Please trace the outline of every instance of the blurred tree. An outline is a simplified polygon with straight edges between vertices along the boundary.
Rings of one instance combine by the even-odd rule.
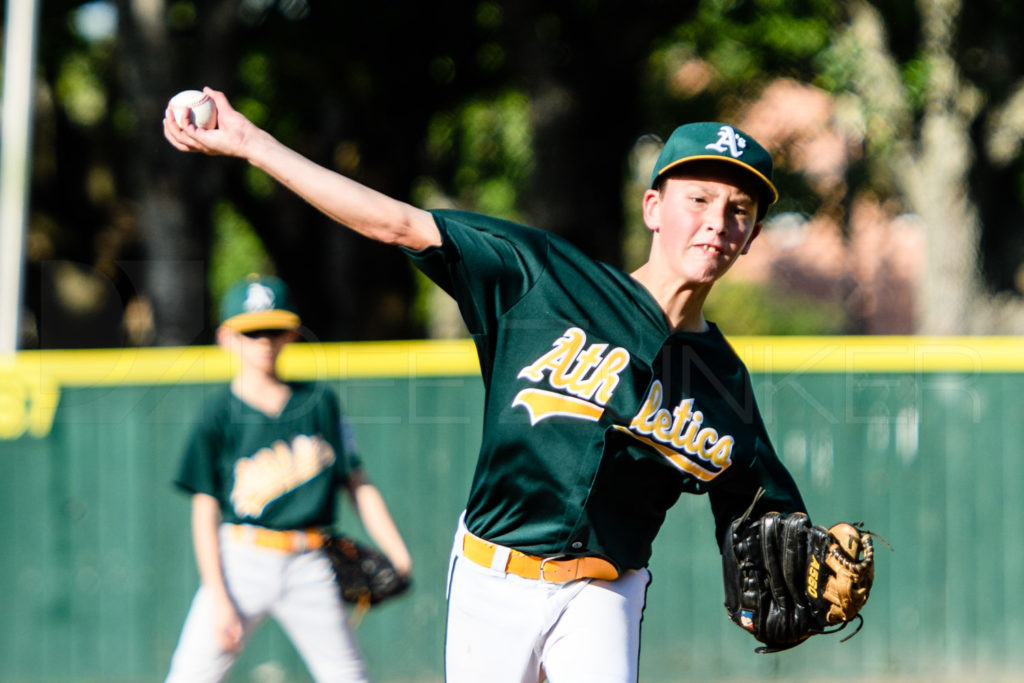
[[[833,93],[846,97],[851,122],[860,129],[866,153],[861,176],[852,178],[855,188],[901,199],[902,209],[919,215],[927,231],[925,272],[918,289],[919,332],[931,334],[1020,333],[1024,328],[1024,234],[1020,229],[1024,204],[1024,159],[1020,153],[1024,132],[1024,82],[1018,77],[1024,66],[1024,48],[1017,34],[1024,16],[1024,6],[999,0],[964,3],[959,0],[920,0],[912,5],[892,0],[854,0],[842,3],[847,17],[827,52],[822,81]]]
[[[440,8],[414,3],[348,3],[259,0],[174,1],[100,0],[91,3],[51,2],[40,35],[41,88],[47,95],[40,108],[27,300],[36,318],[41,346],[102,346],[129,343],[185,344],[211,340],[211,293],[248,267],[274,269],[292,283],[309,328],[326,339],[405,336],[418,332],[403,311],[413,281],[403,255],[337,229],[319,214],[253,170],[231,160],[211,161],[177,153],[162,140],[159,124],[167,98],[179,89],[209,85],[225,90],[244,113],[305,155],[397,196],[406,196],[420,172],[422,142],[431,115],[463,92],[478,90],[491,73],[474,67],[473,12],[458,12],[434,31],[424,31]],[[125,325],[69,326],[70,312],[65,262],[77,264],[80,275],[101,282],[96,291],[116,290],[91,308],[143,301],[131,310],[152,313],[152,335],[125,339]],[[214,256],[210,252],[213,235],[222,241],[234,235],[257,235],[261,243],[240,250],[221,244]],[[83,320],[96,312],[80,305]],[[98,241],[108,245],[101,262]]]
[[[887,0],[702,0],[685,3],[651,0],[504,1],[341,3],[324,0],[52,0],[41,15],[36,138],[26,296],[37,330],[22,343],[47,347],[210,342],[213,304],[225,283],[251,269],[273,269],[292,283],[307,324],[321,340],[420,336],[428,330],[426,316],[411,315],[410,302],[420,285],[402,254],[340,229],[257,171],[231,159],[208,160],[177,153],[164,142],[158,126],[167,98],[178,90],[209,85],[225,91],[242,112],[307,157],[395,196],[433,206],[448,203],[512,218],[563,234],[595,257],[628,268],[643,256],[646,238],[636,210],[650,162],[644,131],[664,136],[683,120],[739,118],[768,84],[781,78],[815,84],[835,96],[838,120],[864,152],[845,171],[842,197],[822,197],[783,149],[777,181],[785,197],[777,212],[844,217],[854,196],[867,191],[898,199],[929,224],[929,273],[923,288],[924,332],[1023,329],[1014,314],[1022,287],[1021,184],[1021,48],[1013,32],[1024,10],[992,0],[962,7],[957,0],[919,0],[915,5]],[[768,329],[795,329],[786,321]]]
[[[407,198],[429,177],[437,195],[467,200],[468,207],[503,213],[566,235],[600,258],[618,261],[623,161],[639,126],[640,113],[631,103],[638,95],[648,43],[687,13],[661,0],[628,5],[610,0],[561,4],[481,1],[440,4],[307,2],[303,0],[95,1],[86,11],[115,17],[108,32],[90,33],[69,17],[83,17],[83,6],[69,1],[48,9],[42,40],[43,85],[54,90],[53,107],[39,115],[67,134],[69,145],[41,136],[37,147],[62,177],[40,178],[33,205],[50,215],[58,193],[67,211],[36,222],[33,231],[76,236],[76,249],[53,249],[51,256],[76,262],[113,284],[123,302],[138,294],[153,308],[153,343],[179,344],[210,340],[209,285],[226,277],[209,274],[211,236],[235,233],[213,227],[219,217],[238,216],[262,242],[271,267],[292,283],[309,327],[323,339],[401,337],[423,333],[406,310],[415,281],[403,255],[342,230],[255,171],[231,160],[204,160],[176,153],[160,138],[158,122],[170,93],[207,84],[225,90],[242,112],[301,153],[394,196]],[[69,327],[53,312],[38,315],[41,346],[124,344],[121,330],[96,328],[88,335],[47,333]],[[101,271],[90,242],[106,232],[116,205],[124,229],[121,242],[109,251],[115,264]],[[87,193],[84,180],[105,167],[108,206]],[[56,285],[36,275],[30,304],[36,311]],[[240,272],[248,262],[231,248],[212,262]],[[80,102],[92,103],[89,116],[75,115]]]

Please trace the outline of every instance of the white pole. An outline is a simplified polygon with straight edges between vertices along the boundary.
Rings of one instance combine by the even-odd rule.
[[[0,360],[12,358],[17,348],[19,328],[26,214],[30,185],[33,81],[35,66],[35,46],[38,0],[7,0],[4,46],[2,117],[0,121]]]

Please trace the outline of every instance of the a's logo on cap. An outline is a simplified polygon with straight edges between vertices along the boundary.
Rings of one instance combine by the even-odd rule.
[[[270,310],[274,309],[275,297],[274,291],[270,288],[259,283],[253,282],[248,285],[246,291],[246,298],[242,306],[246,312],[252,312]]]
[[[742,154],[747,145],[746,139],[736,133],[732,126],[724,125],[718,130],[718,138],[716,142],[706,145],[705,149],[713,150],[722,153],[728,152],[734,158],[739,158]]]

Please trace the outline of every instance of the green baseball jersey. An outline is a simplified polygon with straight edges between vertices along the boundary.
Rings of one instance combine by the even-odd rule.
[[[207,494],[219,500],[223,522],[251,524],[280,530],[328,527],[334,522],[337,488],[348,480],[350,471],[361,465],[355,444],[344,423],[337,398],[333,391],[321,384],[291,384],[292,393],[280,416],[270,416],[242,401],[227,387],[206,401],[202,407],[186,447],[175,485],[186,492]]]
[[[758,410],[747,370],[715,326],[705,333],[671,332],[661,309],[649,292],[629,275],[593,260],[556,235],[497,219],[463,212],[437,211],[433,215],[442,235],[442,245],[410,254],[417,266],[456,299],[477,347],[486,393],[483,438],[466,512],[467,528],[477,536],[533,554],[604,555],[624,569],[646,566],[654,537],[680,493],[709,494],[720,541],[729,522],[749,507],[759,486],[767,491],[758,508],[793,511],[805,509],[796,485],[776,456]]]

